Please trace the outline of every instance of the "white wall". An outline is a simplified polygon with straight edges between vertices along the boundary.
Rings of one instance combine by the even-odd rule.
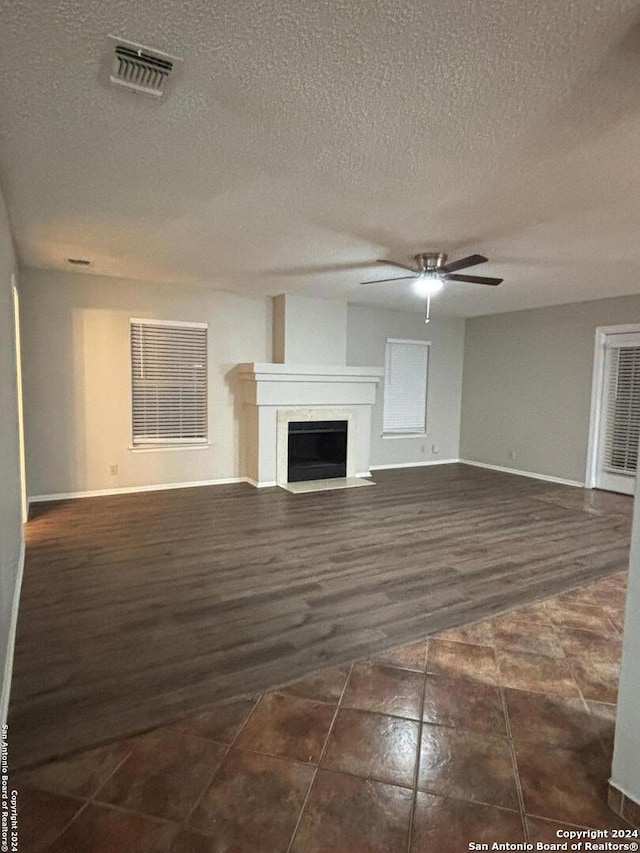
[[[458,458],[459,448],[461,396],[464,338],[464,319],[451,317],[435,317],[426,325],[421,314],[400,312],[354,305],[348,305],[347,365],[385,367],[385,344],[388,337],[394,338],[431,341],[429,368],[429,386],[427,406],[427,436],[417,438],[382,438],[384,387],[380,386],[372,415],[371,467]],[[438,452],[431,450],[435,443]]]
[[[274,298],[273,326],[274,333],[273,357],[275,362],[293,364],[345,366],[347,341],[347,300],[317,298],[293,294],[284,294]]]
[[[466,327],[462,409],[461,458],[583,482],[586,469],[595,332],[597,326],[640,322],[640,296],[633,296],[480,317],[467,320]],[[514,450],[515,460],[509,460],[509,450]]]
[[[22,330],[28,490],[30,496],[73,493],[118,488],[204,481],[241,476],[242,456],[237,421],[241,412],[226,374],[239,362],[270,360],[271,350],[271,303],[267,298],[256,299],[204,289],[191,289],[67,273],[26,270],[21,272]],[[131,431],[129,324],[130,317],[203,322],[209,323],[209,420],[210,446],[204,449],[143,451],[130,451]],[[110,475],[111,465],[118,465],[119,474]]]
[[[640,489],[636,489],[629,568],[629,576],[623,642],[623,652],[620,676],[614,751],[611,781],[617,788],[636,803],[640,804],[640,617]]]
[[[12,651],[12,620],[15,616],[13,605],[19,575],[23,537],[22,532],[20,462],[17,399],[15,332],[13,300],[11,277],[16,268],[16,264],[7,214],[3,199],[0,192],[0,675],[2,679],[2,692],[0,700],[0,723],[6,720]]]

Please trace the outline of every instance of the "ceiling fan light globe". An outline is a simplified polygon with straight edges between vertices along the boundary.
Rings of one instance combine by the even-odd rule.
[[[423,275],[416,279],[413,285],[414,292],[421,297],[431,296],[437,293],[443,288],[444,282],[440,277],[431,275]]]

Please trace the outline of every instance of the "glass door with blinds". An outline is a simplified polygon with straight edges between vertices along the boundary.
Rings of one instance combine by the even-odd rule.
[[[595,483],[597,488],[629,494],[634,493],[638,458],[638,448],[640,436],[640,333],[607,334],[605,344],[604,373],[601,402],[596,476]]]

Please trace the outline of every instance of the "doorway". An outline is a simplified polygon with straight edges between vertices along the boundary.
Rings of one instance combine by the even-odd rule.
[[[628,494],[634,494],[638,461],[638,445],[640,437],[640,327],[636,326],[599,328],[596,340],[591,426],[590,469],[587,478],[587,487]]]

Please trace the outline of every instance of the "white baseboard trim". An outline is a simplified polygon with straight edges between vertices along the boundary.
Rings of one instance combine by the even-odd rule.
[[[7,650],[3,668],[3,678],[0,699],[0,725],[5,725],[7,721],[12,677],[15,643],[20,597],[24,570],[25,554],[25,542],[23,537],[18,554],[17,570],[10,621]]]
[[[245,482],[249,482],[248,478],[234,477],[200,481],[154,485],[136,486],[97,490],[90,490],[79,492],[63,493],[29,496],[29,503],[43,502],[105,496],[177,489],[205,486],[235,484]]]
[[[371,465],[371,471],[393,469],[420,467],[457,463],[462,460],[456,458],[452,459],[432,460],[425,461],[402,463],[397,463],[381,465]]]
[[[585,483],[583,482],[531,472],[470,460],[460,459],[459,463],[510,474],[546,481],[553,483],[582,488],[585,488]]]
[[[249,484],[258,489],[265,488],[275,487],[278,485],[276,481],[266,481],[260,482],[256,481],[251,478],[246,477],[242,480]]]

